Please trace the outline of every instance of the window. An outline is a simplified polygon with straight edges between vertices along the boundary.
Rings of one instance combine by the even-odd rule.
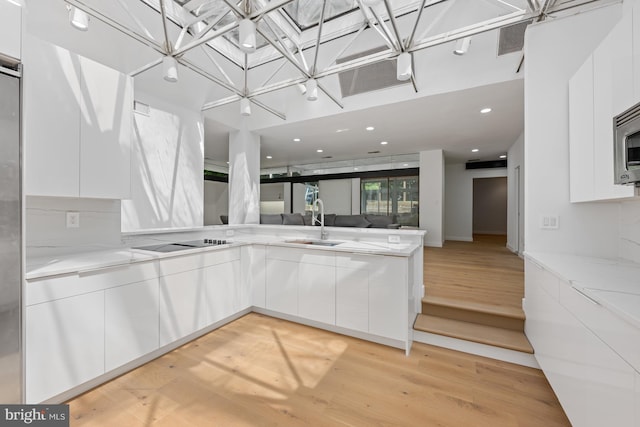
[[[402,225],[418,227],[419,200],[419,181],[418,176],[410,176],[408,177],[388,177],[365,179],[361,179],[361,213],[366,214],[391,215],[396,217],[396,222]]]

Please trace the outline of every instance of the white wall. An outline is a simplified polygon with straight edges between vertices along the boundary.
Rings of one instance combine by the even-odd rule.
[[[25,214],[25,236],[26,254],[28,258],[60,253],[77,253],[86,250],[95,250],[118,246],[121,242],[120,222],[121,210],[119,200],[27,196]],[[66,228],[66,213],[70,211],[79,213],[79,228]]]
[[[260,201],[284,201],[285,191],[284,183],[266,183],[260,185]]]
[[[502,177],[507,176],[507,168],[491,169],[485,169],[465,170],[465,164],[447,164],[445,167],[445,190],[446,198],[445,202],[444,235],[446,240],[469,241],[473,241],[473,179],[480,178]]]
[[[473,180],[473,234],[479,234],[507,235],[507,177],[495,177],[493,178],[478,178]]]
[[[228,215],[228,183],[215,181],[204,181],[204,225],[214,225],[221,224],[220,215]]]
[[[419,227],[428,231],[425,237],[425,246],[442,247],[444,240],[444,221],[445,191],[444,156],[442,150],[432,150],[420,152],[419,193]]]
[[[147,94],[136,92],[135,98],[150,106],[150,116],[134,113],[134,137],[132,145],[131,200],[122,201],[122,231],[132,231],[157,228],[180,227],[194,227],[203,225],[204,186],[203,122],[201,112],[188,110],[179,106],[171,104]]]
[[[306,205],[305,202],[305,194],[306,188],[305,184],[299,183],[293,183],[293,192],[292,209],[293,213],[304,213]]]
[[[621,16],[621,6],[617,4],[565,18],[544,21],[529,27],[525,39],[525,198],[525,217],[526,251],[546,251],[571,253],[594,256],[618,257],[620,203],[590,203],[570,204],[569,199],[569,176],[568,81]],[[559,215],[559,230],[543,230],[538,226],[542,215]]]
[[[525,237],[524,230],[524,217],[525,219],[524,207],[524,132],[508,151],[508,159],[507,172],[508,176],[507,221],[507,246],[512,252],[521,253],[524,247],[524,241]],[[517,189],[516,186],[518,179],[517,175],[519,170],[519,185]]]
[[[356,214],[361,214],[361,182],[360,178],[351,178],[351,195],[352,199],[351,208],[351,214],[358,215]]]
[[[635,262],[640,263],[640,200],[635,200],[621,203],[619,226],[620,224],[619,253],[619,257]],[[638,194],[638,188],[635,193]]]
[[[342,215],[350,215],[352,211],[352,184],[351,179],[338,179],[334,180],[319,180],[319,198],[323,201],[325,213],[330,213]]]

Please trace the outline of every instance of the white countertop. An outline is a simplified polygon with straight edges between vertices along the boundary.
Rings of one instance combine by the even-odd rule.
[[[625,260],[600,258],[565,254],[534,252],[528,252],[524,254],[530,260],[548,270],[608,309],[640,328],[640,264]]]
[[[164,253],[130,248],[116,248],[108,250],[87,251],[80,253],[72,253],[51,257],[28,258],[26,264],[25,279],[32,280],[58,275],[78,273],[134,263],[187,255],[201,252],[218,250],[251,244],[260,244],[296,248],[304,250],[313,250],[393,256],[406,257],[411,256],[421,245],[414,243],[389,243],[377,241],[369,242],[359,240],[329,239],[334,242],[340,242],[335,246],[322,246],[287,242],[287,240],[307,240],[303,238],[262,235],[237,235],[230,239],[230,244],[225,245],[188,249],[181,251]],[[180,242],[185,239],[175,239]]]

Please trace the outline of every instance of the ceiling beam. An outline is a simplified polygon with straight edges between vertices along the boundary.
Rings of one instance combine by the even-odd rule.
[[[317,70],[317,64],[321,41],[322,31],[325,15],[327,0],[323,0],[320,18],[318,26],[318,31],[315,50],[313,66],[311,68],[311,75],[315,74]]]
[[[405,49],[409,47],[410,47],[413,42],[422,14],[425,8],[425,5],[427,0],[422,0],[415,22],[409,37],[404,45]]]
[[[261,19],[266,15],[285,6],[294,0],[282,0],[278,2],[273,1],[269,3],[266,7],[258,11],[253,12],[249,15],[249,19],[251,19],[255,21],[259,21]]]
[[[179,56],[201,45],[209,42],[229,32],[238,27],[239,23],[235,21],[215,31],[211,32],[206,36],[203,36],[202,38],[191,41],[184,46],[174,51],[174,56]]]
[[[272,114],[275,115],[283,120],[286,120],[286,116],[285,114],[274,109],[268,106],[262,102],[254,98],[249,98],[251,102],[259,107]]]
[[[165,48],[167,55],[172,55],[173,48],[171,43],[169,37],[167,26],[167,19],[165,7],[165,0],[159,0],[160,6],[161,15],[163,31],[165,43]]]

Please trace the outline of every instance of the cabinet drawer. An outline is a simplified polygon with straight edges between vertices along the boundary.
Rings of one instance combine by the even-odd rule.
[[[568,285],[560,287],[560,303],[596,335],[638,371],[640,371],[640,330],[601,305],[589,299],[578,291]]]
[[[528,287],[536,287],[543,290],[555,300],[557,301],[559,297],[559,281],[555,276],[534,262],[529,259],[526,259],[525,264],[525,295]]]
[[[151,279],[158,277],[158,264],[154,261],[118,265],[70,275],[30,280],[26,281],[25,298],[25,306],[31,305],[110,288]]]
[[[330,251],[309,249],[299,249],[279,247],[267,247],[267,259],[272,259],[276,260],[289,261],[299,263],[315,264],[331,266],[335,266],[335,253]]]
[[[205,268],[206,267],[238,260],[240,260],[240,248],[230,248],[223,250],[216,250],[180,255],[160,260],[160,276],[168,275]]]

